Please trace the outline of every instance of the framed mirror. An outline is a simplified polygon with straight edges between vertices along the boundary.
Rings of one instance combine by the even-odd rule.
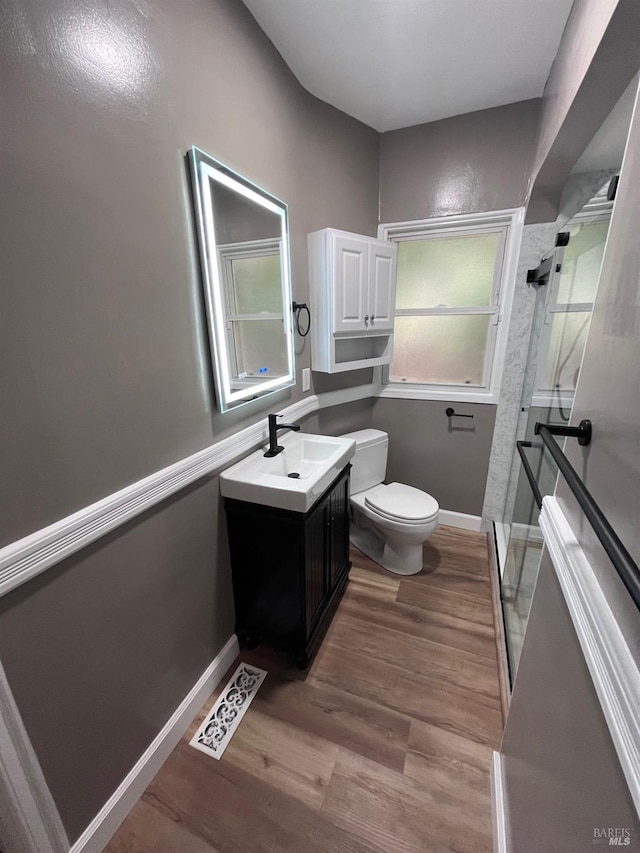
[[[195,147],[188,153],[211,352],[219,407],[221,411],[291,385],[295,382],[291,303],[292,295],[290,272],[287,205]]]

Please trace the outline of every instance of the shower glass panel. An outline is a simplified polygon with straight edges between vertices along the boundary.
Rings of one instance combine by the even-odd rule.
[[[580,213],[562,229],[570,234],[568,246],[555,249],[549,283],[537,291],[521,405],[518,438],[532,443],[525,452],[542,496],[554,494],[558,470],[534,430],[535,422],[566,423],[570,419],[572,404],[597,286],[611,210],[600,211]],[[509,535],[502,560],[502,603],[512,683],[517,670],[542,551],[543,539],[538,523],[539,512],[517,451],[513,457],[502,528]]]

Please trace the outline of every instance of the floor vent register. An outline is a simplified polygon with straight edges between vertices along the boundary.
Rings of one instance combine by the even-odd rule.
[[[191,746],[217,759],[221,757],[267,674],[265,670],[241,663],[206,717],[203,723],[190,742]]]

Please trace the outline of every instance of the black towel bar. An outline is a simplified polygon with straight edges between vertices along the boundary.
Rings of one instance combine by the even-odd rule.
[[[452,407],[448,407],[445,412],[446,416],[449,417],[455,416],[458,417],[469,418],[473,419],[475,415],[471,414],[464,414],[456,413]]]
[[[534,429],[535,434],[540,436],[545,446],[549,451],[559,470],[584,513],[592,528],[637,607],[640,607],[640,569],[633,559],[556,441],[554,435],[576,437],[581,445],[589,445],[591,438],[591,422],[583,419],[577,428],[564,425],[536,423]],[[525,457],[524,448],[533,446],[529,441],[517,441],[516,446],[523,463],[523,467],[538,506],[542,507],[542,497],[531,468]]]

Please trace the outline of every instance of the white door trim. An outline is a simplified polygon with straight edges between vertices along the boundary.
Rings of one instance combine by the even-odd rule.
[[[11,853],[66,853],[69,849],[69,842],[58,812],[21,718],[3,668],[0,663],[0,803],[4,804],[1,820],[1,830],[4,835],[0,840]]]
[[[574,625],[590,674],[636,809],[640,812],[640,718],[637,711],[640,706],[640,667],[627,643],[596,575],[592,568],[556,498],[544,497],[540,525]]]
[[[507,809],[505,789],[503,775],[502,758],[500,752],[494,751],[490,773],[491,779],[491,798],[492,810],[493,844],[494,853],[509,853],[510,846],[508,842],[507,819]]]

